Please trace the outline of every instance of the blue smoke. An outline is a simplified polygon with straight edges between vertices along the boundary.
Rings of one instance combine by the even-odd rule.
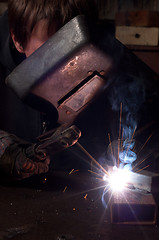
[[[120,166],[120,168],[126,168],[126,169],[131,171],[132,169],[132,164],[136,159],[137,158],[136,154],[133,150],[135,143],[135,141],[133,140],[126,139],[123,143],[123,144],[122,148],[123,147],[122,151],[119,152]]]
[[[117,113],[120,113],[120,108],[122,103],[121,122],[121,127],[122,145],[119,153],[120,167],[126,168],[132,171],[132,164],[137,158],[136,154],[133,149],[135,142],[133,136],[134,131],[137,127],[138,122],[140,118],[140,113],[139,111],[141,107],[145,100],[145,89],[143,79],[141,75],[136,73],[132,71],[132,73],[125,72],[118,72],[113,75],[113,79],[112,84],[109,88],[107,93],[109,101],[111,105],[112,110]],[[118,159],[117,155],[118,151],[116,143],[113,148],[113,156],[110,158],[114,158],[114,164]],[[113,125],[119,124],[119,122],[115,124]],[[114,127],[116,126],[111,126]],[[113,133],[113,128],[112,131]]]

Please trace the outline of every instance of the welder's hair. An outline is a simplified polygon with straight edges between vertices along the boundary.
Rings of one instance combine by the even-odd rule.
[[[24,50],[26,46],[33,29],[37,22],[42,19],[48,19],[48,36],[52,32],[51,29],[57,26],[57,30],[74,17],[78,15],[85,15],[93,19],[97,19],[98,14],[97,11],[96,0],[9,0],[8,5],[8,13],[10,29],[15,36],[17,42],[22,46]]]

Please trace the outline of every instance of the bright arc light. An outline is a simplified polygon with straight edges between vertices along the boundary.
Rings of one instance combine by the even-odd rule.
[[[108,179],[108,183],[111,188],[114,192],[119,192],[123,191],[123,190],[127,185],[128,181],[129,183],[131,172],[129,170],[125,169],[120,169],[116,167],[113,167],[113,170],[110,175]]]

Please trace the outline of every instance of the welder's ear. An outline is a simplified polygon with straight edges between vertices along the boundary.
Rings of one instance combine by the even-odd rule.
[[[16,39],[14,34],[11,30],[11,37],[14,44],[16,48],[20,53],[24,53],[24,49],[23,48],[20,44]]]

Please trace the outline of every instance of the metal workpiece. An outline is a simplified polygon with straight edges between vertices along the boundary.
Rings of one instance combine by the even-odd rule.
[[[117,224],[131,224],[150,225],[154,225],[156,222],[157,206],[154,199],[153,195],[151,193],[147,194],[145,194],[141,192],[134,192],[130,190],[126,190],[121,194],[117,193],[113,193],[110,206],[111,220],[112,223]]]
[[[120,178],[123,178],[125,181],[125,186],[122,191],[114,190],[113,189],[109,191],[109,195],[110,201],[109,200],[110,219],[111,223],[116,224],[151,225],[155,225],[157,220],[157,204],[154,197],[154,193],[159,191],[154,184],[154,179],[159,181],[158,175],[147,171],[141,171],[141,173],[137,173],[129,171],[125,176],[124,169],[115,169],[109,166],[108,169],[110,179],[112,175],[118,173],[117,171],[121,171]],[[129,175],[128,180],[124,179]],[[116,181],[120,181],[121,179],[116,179]],[[116,183],[117,186],[120,183],[116,182]],[[110,187],[111,189],[111,184]]]

